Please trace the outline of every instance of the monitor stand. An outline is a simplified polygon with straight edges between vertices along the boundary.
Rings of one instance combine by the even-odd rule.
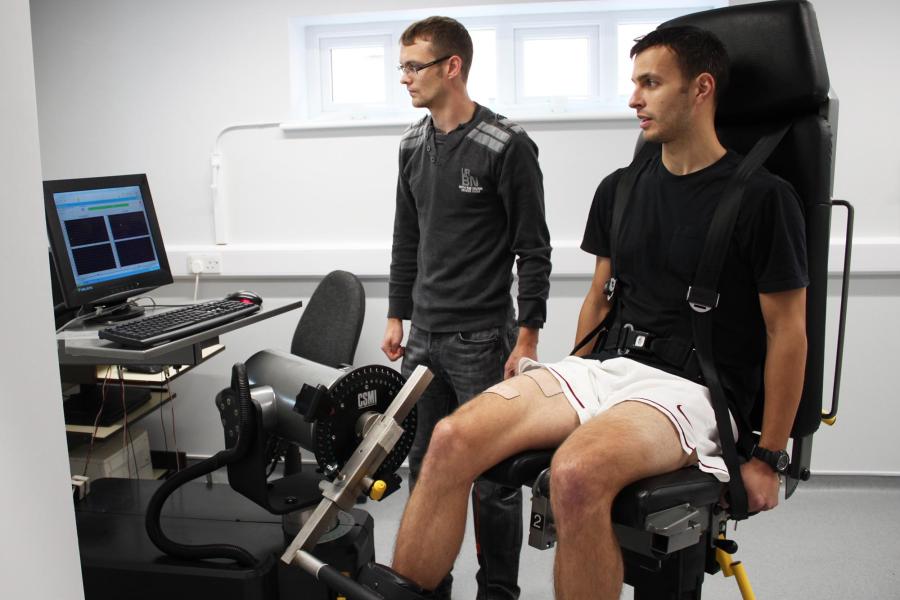
[[[145,308],[134,303],[128,300],[125,300],[103,306],[102,311],[100,315],[86,319],[85,323],[110,324],[139,317],[145,313]]]

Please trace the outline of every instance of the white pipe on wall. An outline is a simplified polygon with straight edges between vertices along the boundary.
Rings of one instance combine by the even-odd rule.
[[[249,123],[229,125],[222,129],[217,136],[212,150],[210,162],[212,171],[211,178],[211,186],[213,217],[215,236],[215,244],[224,245],[228,243],[229,234],[228,219],[228,207],[222,183],[222,172],[223,164],[220,143],[222,137],[231,131],[249,129],[262,129],[281,126],[279,122],[263,122],[259,123]]]

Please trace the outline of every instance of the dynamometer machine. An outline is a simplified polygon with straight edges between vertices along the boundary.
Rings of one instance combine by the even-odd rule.
[[[415,403],[432,379],[430,371],[420,366],[406,381],[392,368],[377,365],[337,370],[281,351],[264,350],[233,366],[231,386],[218,394],[215,400],[224,430],[225,449],[212,457],[171,477],[156,490],[147,507],[145,525],[153,544],[178,563],[203,565],[184,578],[184,585],[202,593],[211,589],[204,585],[204,575],[217,576],[222,569],[246,570],[248,578],[258,577],[266,583],[246,586],[245,596],[303,600],[349,598],[365,599],[417,597],[389,569],[373,564],[372,517],[354,506],[362,495],[380,500],[399,488],[401,480],[396,473],[410,449],[415,433]],[[269,513],[283,518],[280,560],[231,544],[195,544],[168,537],[161,519],[167,499],[187,483],[226,466],[230,487]],[[272,474],[286,444],[296,444],[315,455],[318,468],[273,479]]]

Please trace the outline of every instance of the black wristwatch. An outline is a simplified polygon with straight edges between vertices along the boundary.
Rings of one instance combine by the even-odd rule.
[[[790,464],[790,457],[785,450],[774,451],[755,445],[751,453],[752,457],[759,459],[772,468],[772,470],[779,474],[784,474],[787,470]]]

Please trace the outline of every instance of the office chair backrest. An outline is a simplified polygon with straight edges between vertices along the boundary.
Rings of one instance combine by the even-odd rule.
[[[711,31],[723,40],[731,61],[730,85],[721,99],[717,112],[717,126],[723,145],[745,154],[761,135],[792,121],[793,126],[765,164],[768,170],[790,182],[800,197],[805,214],[810,285],[807,291],[807,322],[808,354],[803,396],[792,433],[794,438],[809,435],[817,430],[821,419],[824,359],[826,290],[830,227],[833,152],[832,131],[826,115],[829,108],[829,81],[821,42],[813,8],[807,0],[779,0],[706,11],[674,19],[660,26],[691,25]],[[761,415],[755,415],[755,428],[760,428]]]
[[[365,294],[362,284],[356,276],[349,272],[337,270],[330,273],[323,278],[310,298],[302,314],[292,340],[291,353],[316,362],[336,368],[353,363],[365,315]]]

